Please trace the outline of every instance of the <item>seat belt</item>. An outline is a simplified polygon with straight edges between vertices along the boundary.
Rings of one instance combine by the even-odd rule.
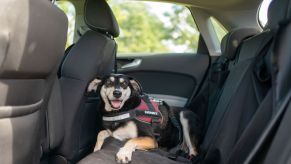
[[[229,71],[228,67],[229,61],[226,57],[222,56],[216,60],[211,69],[211,73],[209,81],[209,88],[211,88],[207,91],[209,92],[208,107],[206,117],[205,127],[207,127],[203,129],[206,131],[214,112],[218,102],[223,89],[224,83],[229,73]]]
[[[277,129],[283,117],[285,112],[288,107],[288,105],[291,100],[291,93],[290,91],[284,100],[283,100],[281,105],[271,121],[259,139],[254,148],[248,156],[244,163],[251,163],[256,160],[256,156],[257,158],[260,152],[261,154],[264,150],[262,149],[266,147],[263,146],[266,145],[270,144]]]
[[[228,76],[229,72],[229,62],[230,62],[225,56],[221,56],[212,64],[212,68],[210,70],[209,84],[208,95],[209,96],[208,101],[206,118],[204,127],[205,126],[203,134],[205,134],[208,126],[212,117],[219,100],[223,90],[225,81]],[[235,57],[236,56],[239,56],[236,54],[239,54],[241,47],[242,44],[240,44],[237,49]]]

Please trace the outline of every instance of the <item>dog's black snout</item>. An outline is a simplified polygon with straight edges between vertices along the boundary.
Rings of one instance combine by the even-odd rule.
[[[115,90],[113,93],[114,97],[119,98],[121,97],[122,93],[121,91]]]

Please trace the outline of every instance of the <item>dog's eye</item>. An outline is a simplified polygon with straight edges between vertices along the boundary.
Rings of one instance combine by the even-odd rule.
[[[121,87],[125,89],[126,87],[127,89],[128,84],[126,82],[122,82],[120,85]]]
[[[107,81],[106,81],[105,85],[107,86],[105,87],[109,87],[113,86],[113,82],[109,80]]]

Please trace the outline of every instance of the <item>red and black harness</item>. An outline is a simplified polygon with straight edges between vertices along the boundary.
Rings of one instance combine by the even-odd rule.
[[[132,120],[136,120],[146,124],[150,125],[155,129],[161,129],[164,119],[164,115],[163,117],[162,113],[159,108],[159,105],[164,105],[162,101],[150,98],[146,95],[142,95],[144,96],[141,96],[141,102],[139,106],[135,108],[125,112],[116,113],[108,115],[104,115],[102,118],[104,128],[109,128],[109,129],[116,124],[117,124]],[[169,112],[169,117],[172,124],[178,129],[179,133],[179,141],[181,145],[182,139],[182,130],[180,124],[179,124],[177,119],[174,114],[173,110],[170,108],[168,112]],[[177,154],[168,153],[166,156],[171,159],[175,159],[177,158]],[[159,131],[153,131],[155,136],[155,137],[159,137],[160,135]]]
[[[102,117],[103,125],[105,128],[110,127],[113,125],[131,120],[136,120],[141,122],[147,124],[151,125],[154,129],[158,129],[162,125],[163,121],[163,116],[160,110],[159,109],[159,105],[161,105],[162,101],[157,100],[147,97],[149,96],[144,95],[142,96],[141,97],[141,102],[139,106],[135,108],[128,111],[105,115]],[[154,134],[157,135],[159,134]]]

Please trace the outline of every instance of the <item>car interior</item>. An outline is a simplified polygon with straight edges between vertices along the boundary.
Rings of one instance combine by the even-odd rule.
[[[102,129],[102,123],[100,105],[100,97],[98,93],[88,94],[87,89],[89,83],[96,77],[104,77],[113,73],[125,74],[138,80],[147,94],[165,101],[170,106],[187,108],[196,113],[203,125],[202,140],[199,144],[199,155],[190,159],[180,154],[160,148],[147,151],[134,151],[131,163],[146,164],[190,163],[197,164],[236,164],[247,163],[282,164],[291,163],[291,139],[289,131],[291,123],[291,77],[288,73],[291,69],[291,0],[123,0],[0,0],[0,164],[109,164],[116,163],[115,155],[124,142],[109,137],[100,151],[93,152],[96,142],[98,132]]]

